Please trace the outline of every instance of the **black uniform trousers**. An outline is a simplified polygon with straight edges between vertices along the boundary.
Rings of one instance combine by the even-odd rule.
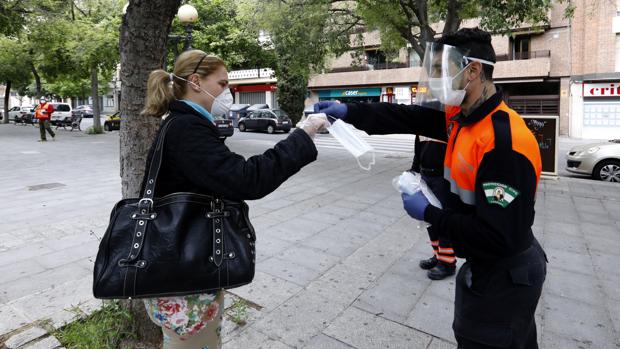
[[[439,201],[442,205],[445,210],[448,202],[448,198],[450,194],[450,183],[444,179],[442,175],[436,176],[431,176],[422,174],[422,178]],[[444,247],[451,247],[451,243],[447,235],[440,235],[437,227],[431,225],[427,229],[429,235],[430,241],[439,241],[439,246]]]
[[[457,276],[455,303],[455,313],[453,328],[459,349],[483,349],[498,348],[521,349],[538,349],[535,316],[535,312],[546,275],[546,255],[535,239],[532,246],[517,255],[502,260],[481,262],[467,261],[461,268]]]

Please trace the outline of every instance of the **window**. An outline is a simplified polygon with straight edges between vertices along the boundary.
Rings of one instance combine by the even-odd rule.
[[[107,96],[104,100],[105,104],[103,105],[106,107],[114,107],[114,100],[112,96]]]
[[[513,53],[513,59],[517,60],[524,59],[530,59],[530,42],[531,36],[518,36],[514,38]]]
[[[67,104],[58,104],[53,106],[56,111],[63,112],[67,112],[71,111],[70,106]]]
[[[416,51],[412,49],[410,49],[409,54],[409,67],[417,67],[421,66],[421,61],[420,57]]]
[[[620,72],[620,34],[616,34],[615,43],[615,72]]]
[[[367,57],[367,61],[369,65],[376,66],[381,64],[385,64],[387,60],[386,61],[386,56],[384,52],[379,50],[376,50],[372,51],[367,51],[366,53]]]

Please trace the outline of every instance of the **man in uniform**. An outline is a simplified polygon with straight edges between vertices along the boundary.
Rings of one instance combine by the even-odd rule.
[[[46,136],[46,130],[51,136],[53,140],[55,138],[55,134],[52,130],[50,126],[51,115],[54,111],[53,107],[46,99],[43,95],[40,99],[40,102],[35,109],[35,116],[38,120],[40,131],[40,142],[44,142],[47,141]]]
[[[541,162],[538,144],[521,117],[504,103],[501,92],[496,91],[492,78],[495,55],[489,33],[476,29],[460,29],[427,45],[419,90],[427,92],[416,96],[416,105],[409,106],[384,103],[360,104],[343,104],[332,102],[319,102],[314,109],[341,119],[370,134],[408,133],[417,134],[448,142],[444,164],[444,176],[451,186],[450,202],[446,210],[431,206],[422,192],[410,196],[403,193],[404,208],[411,216],[436,226],[440,234],[449,236],[456,255],[467,259],[457,275],[453,328],[459,348],[538,348],[534,316],[546,274],[546,256],[532,233],[536,190],[540,178]],[[460,106],[462,111],[454,117],[446,138],[445,106]],[[439,101],[445,108],[432,109],[427,107]]]
[[[450,191],[450,185],[443,177],[443,161],[445,154],[447,143],[444,141],[437,140],[418,135],[415,139],[414,157],[411,170],[419,174],[442,205],[446,207]],[[433,256],[427,259],[422,260],[418,263],[421,269],[428,270],[427,275],[431,280],[441,280],[447,277],[455,274],[456,266],[456,259],[448,235],[440,235],[436,226],[427,226],[427,230],[433,251]]]

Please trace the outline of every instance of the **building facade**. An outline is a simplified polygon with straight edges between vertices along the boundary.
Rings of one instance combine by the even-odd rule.
[[[620,137],[620,54],[620,8],[618,3],[583,1],[572,1],[576,7],[574,15],[571,19],[564,18],[565,4],[556,4],[549,13],[549,21],[547,25],[526,26],[514,29],[509,36],[503,35],[493,35],[493,44],[497,57],[494,73],[494,81],[503,91],[507,103],[524,117],[554,117],[558,119],[559,134],[579,138],[603,139]],[[389,62],[380,51],[380,39],[376,32],[364,34],[363,46],[356,51],[364,50],[365,58],[355,61],[353,52],[346,53],[332,62],[330,71],[314,76],[309,83],[310,96],[305,103],[310,104],[322,100],[338,99],[342,101],[374,102],[379,101],[407,104],[414,103],[420,72],[419,59],[416,53],[405,48],[401,49],[397,58]],[[462,27],[475,27],[478,23],[474,20],[464,22]],[[440,32],[441,24],[436,29]]]

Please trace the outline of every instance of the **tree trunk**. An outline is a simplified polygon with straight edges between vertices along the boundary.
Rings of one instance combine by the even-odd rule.
[[[4,107],[3,105],[4,110],[3,121],[2,123],[7,124],[9,123],[9,116],[8,118],[9,107],[10,91],[12,82],[10,80],[6,81],[6,85],[4,101]]]
[[[150,71],[161,68],[165,57],[167,36],[170,30],[171,24],[180,4],[181,0],[131,0],[124,16],[120,31],[120,37],[119,41],[121,64],[120,76],[122,86],[120,107],[122,118],[120,133],[120,173],[122,180],[122,194],[124,198],[135,197],[139,195],[147,154],[160,123],[159,119],[140,116],[140,112],[145,103],[147,81]],[[128,301],[130,310],[134,317],[138,338],[151,340],[161,338],[161,331],[148,319],[142,301]]]
[[[93,126],[96,130],[101,128],[100,115],[100,108],[98,92],[98,69],[95,63],[91,68],[91,84],[93,104]]]
[[[31,72],[32,72],[35,79],[36,87],[36,97],[38,100],[41,96],[41,89],[42,91],[41,83],[41,79],[32,61],[30,63]]]

